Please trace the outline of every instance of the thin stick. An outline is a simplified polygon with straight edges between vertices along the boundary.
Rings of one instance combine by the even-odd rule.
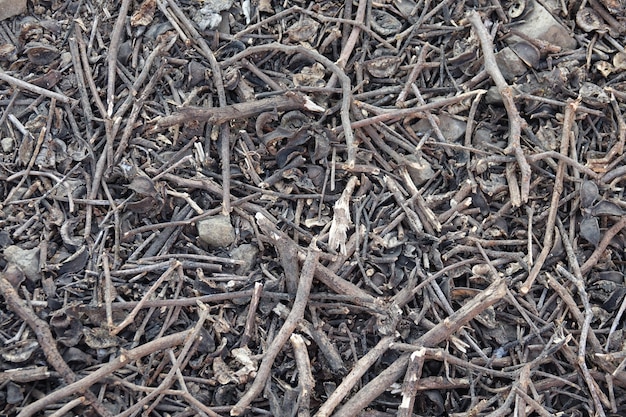
[[[298,402],[298,417],[306,417],[310,416],[310,401],[315,385],[315,380],[312,374],[308,351],[305,344],[304,339],[300,334],[295,333],[290,336],[290,341],[294,352],[294,356],[298,372],[298,387],[300,391]]]
[[[489,33],[483,23],[479,15],[475,10],[469,13],[468,18],[480,40],[484,61],[485,68],[496,85],[501,96],[509,118],[509,143],[505,151],[506,153],[515,155],[521,174],[521,188],[520,201],[512,201],[514,207],[518,207],[523,203],[528,201],[530,188],[531,170],[527,162],[520,144],[521,130],[521,117],[514,102],[512,87],[508,85],[497,65],[494,52],[494,46]],[[511,192],[511,196],[518,194]],[[513,185],[509,184],[511,189]]]
[[[245,347],[253,336],[255,321],[256,323],[257,312],[256,312],[258,305],[263,289],[263,283],[257,282],[254,287],[252,291],[252,295],[251,300],[249,304],[248,311],[244,332],[240,340],[239,347]]]
[[[347,146],[348,158],[346,162],[347,168],[353,168],[356,162],[356,146],[354,142],[354,134],[350,124],[350,108],[352,101],[352,91],[350,78],[346,75],[344,71],[331,60],[315,51],[301,46],[294,46],[284,45],[277,43],[269,43],[271,44],[250,47],[221,63],[222,67],[226,67],[232,65],[247,56],[270,51],[277,51],[289,54],[299,53],[321,63],[337,75],[341,85],[342,95],[342,102],[340,115],[346,143]]]
[[[336,388],[317,412],[314,417],[328,417],[358,382],[368,369],[388,350],[396,336],[386,336],[378,342],[379,343],[367,352],[354,366],[350,373],[345,377],[340,385]]]
[[[534,282],[542,268],[552,248],[557,214],[560,196],[563,189],[563,180],[565,173],[565,162],[561,159],[558,164],[553,190],[549,213],[544,230],[545,232],[542,250],[531,270],[528,277],[519,290],[522,295],[526,295],[530,290]],[[561,141],[560,154],[567,155],[570,141],[570,135],[572,134],[575,115],[578,104],[576,101],[569,103],[565,110]]]
[[[20,297],[9,281],[8,282],[3,273],[0,273],[0,293],[3,297],[8,308],[28,324],[30,328],[34,331],[38,341],[50,366],[57,370],[64,381],[71,385],[77,378],[72,370],[65,361],[57,349],[55,339],[49,327],[46,322],[37,316],[30,304]],[[104,417],[109,417],[113,415],[109,412],[92,392],[85,390],[84,395],[97,413]],[[19,417],[25,417],[33,414],[24,414],[25,410],[37,403],[42,399],[30,405],[22,410]],[[65,398],[72,393],[68,393],[67,395],[59,398]],[[55,401],[45,403],[44,406]],[[47,399],[51,394],[43,398]],[[33,413],[39,410],[37,408]]]
[[[69,97],[63,94],[51,91],[11,76],[0,70],[0,80],[8,83],[13,86],[21,89],[30,91],[34,93],[42,95],[46,97],[54,99],[60,102],[65,103],[74,104],[77,100]]]
[[[353,26],[350,34],[346,42],[342,47],[339,59],[335,62],[342,71],[345,67],[355,47],[361,32],[360,24],[363,24],[365,20],[365,16],[368,6],[369,1],[359,1],[355,19],[357,24]],[[338,77],[337,73],[333,73],[326,86],[328,88],[334,88]]]
[[[248,390],[231,410],[230,416],[238,416],[244,413],[246,409],[251,403],[262,391],[270,375],[272,366],[275,360],[282,348],[296,328],[300,319],[303,318],[308,301],[315,270],[317,266],[319,257],[319,251],[313,249],[309,249],[304,263],[296,296],[292,309],[280,330],[265,353],[261,364],[259,367],[256,378]]]
[[[115,87],[117,67],[117,60],[121,37],[125,24],[130,4],[130,0],[122,0],[119,10],[117,18],[110,36],[110,42],[107,59],[108,68],[107,69],[107,111],[106,116],[110,118],[113,114],[115,91]]]
[[[605,253],[606,249],[611,242],[614,236],[618,234],[622,229],[626,228],[626,216],[622,216],[618,222],[605,232],[602,239],[594,251],[587,260],[580,268],[583,275],[585,275],[596,265],[599,260]]]
[[[454,313],[436,325],[417,340],[415,344],[427,347],[433,347],[444,341],[464,325],[486,309],[500,300],[506,295],[506,281],[499,277],[486,289]],[[334,416],[339,417],[354,417],[384,391],[404,373],[409,362],[410,354],[405,354],[399,358],[391,365],[372,380],[348,401],[344,405]]]
[[[151,296],[162,283],[166,279],[178,268],[183,265],[178,261],[175,260],[171,262],[169,267],[149,289],[132,311],[127,316],[122,323],[118,324],[115,328],[111,330],[111,334],[115,335],[122,331],[125,327],[132,323],[134,319],[147,301],[151,298]]]

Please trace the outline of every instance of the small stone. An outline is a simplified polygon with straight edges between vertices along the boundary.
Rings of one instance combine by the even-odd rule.
[[[197,226],[199,239],[210,246],[217,247],[224,247],[228,246],[234,242],[236,237],[234,228],[230,221],[230,216],[219,215],[198,221]]]
[[[27,10],[27,0],[0,0],[0,21],[25,13]]]
[[[3,152],[8,153],[12,152],[14,148],[14,142],[13,138],[7,137],[0,139],[0,144],[2,148]]]
[[[15,245],[9,245],[4,250],[4,258],[9,262],[16,264],[31,281],[36,282],[40,280],[39,263],[39,248],[34,248],[29,250],[25,250]]]
[[[415,184],[419,186],[423,184],[432,178],[435,174],[430,163],[425,159],[419,156],[414,154],[406,155],[405,161],[407,170],[411,178]]]
[[[230,253],[231,259],[245,262],[237,268],[236,272],[240,275],[247,275],[254,265],[259,251],[256,245],[248,244],[243,244],[233,249]]]
[[[438,122],[438,126],[444,138],[449,142],[453,142],[458,140],[465,134],[467,123],[459,118],[443,113],[442,113],[437,116],[439,120]],[[423,135],[433,131],[430,122],[426,119],[422,119],[412,126],[417,133]]]

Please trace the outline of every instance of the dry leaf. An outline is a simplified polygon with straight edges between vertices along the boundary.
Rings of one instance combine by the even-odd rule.
[[[150,24],[153,20],[156,7],[156,0],[145,0],[140,6],[138,10],[133,14],[130,20],[131,26],[135,27],[138,26],[146,26]]]

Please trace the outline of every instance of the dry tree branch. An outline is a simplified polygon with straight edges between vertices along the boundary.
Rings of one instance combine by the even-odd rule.
[[[117,19],[111,32],[109,50],[107,56],[107,111],[106,116],[110,118],[113,114],[114,106],[116,77],[118,62],[118,54],[121,41],[121,34],[124,29],[128,12],[130,5],[130,0],[123,0],[120,6]]]
[[[36,85],[19,79],[5,73],[4,71],[0,70],[0,81],[4,81],[13,86],[18,88],[30,91],[34,93],[42,95],[58,101],[64,103],[74,104],[76,100],[65,95],[61,93],[59,93],[40,87]]]
[[[379,341],[377,345],[368,351],[354,366],[350,373],[344,378],[342,382],[333,392],[319,409],[314,417],[328,417],[356,384],[365,373],[378,359],[381,355],[387,351],[395,339],[395,336],[386,336]]]
[[[514,154],[521,173],[521,195],[513,184],[509,184],[512,201],[514,207],[519,207],[523,203],[528,201],[530,188],[531,170],[521,147],[520,141],[522,120],[518,110],[514,102],[512,87],[508,85],[497,65],[494,52],[494,46],[490,36],[479,15],[475,10],[468,14],[468,19],[480,41],[484,59],[485,68],[494,82],[503,100],[509,119],[509,143],[505,151],[508,154]],[[513,200],[514,196],[519,196],[519,199]]]
[[[319,255],[319,251],[313,249],[309,249],[304,263],[296,296],[292,309],[280,330],[265,353],[255,379],[246,393],[242,396],[234,407],[230,410],[230,416],[238,416],[245,412],[246,408],[256,399],[263,389],[270,375],[274,361],[280,352],[282,348],[298,325],[299,320],[303,317],[308,301],[315,270],[318,264]],[[256,217],[263,217],[260,213]]]
[[[45,321],[38,317],[30,305],[23,299],[19,295],[5,276],[4,273],[0,273],[0,293],[4,298],[7,307],[29,325],[34,332],[48,362],[53,367],[57,370],[65,382],[73,386],[77,378],[75,374],[60,354],[57,348],[55,339],[49,327]],[[93,393],[89,391],[85,391],[84,396],[98,414],[104,417],[112,416],[111,414],[103,405]],[[25,411],[31,407],[35,408],[33,413],[38,410],[35,405],[51,396],[49,395],[27,407],[19,414],[22,417],[30,416]],[[67,397],[70,393],[58,399]]]
[[[501,300],[506,294],[507,283],[503,278],[498,278],[492,284],[473,299],[451,315],[436,325],[417,340],[415,344],[427,347],[433,347],[445,340],[467,323],[489,307]],[[409,362],[410,354],[405,354],[374,378],[349,400],[333,416],[338,417],[354,417],[365,407],[381,394],[405,372]]]
[[[527,279],[520,288],[520,292],[523,296],[529,292],[535,280],[539,274],[552,248],[554,241],[554,233],[560,197],[563,189],[563,181],[565,173],[566,163],[561,159],[558,164],[548,218],[546,222],[542,251],[532,268]],[[570,141],[570,137],[573,131],[573,125],[578,102],[572,102],[566,107],[565,112],[562,133],[560,152],[563,155],[567,155]]]
[[[298,387],[300,391],[298,401],[298,417],[306,417],[310,416],[310,400],[314,390],[315,384],[315,379],[312,374],[308,351],[303,337],[300,334],[294,333],[290,336],[290,341],[292,346],[298,372]]]
[[[85,377],[59,389],[34,402],[23,408],[17,417],[30,417],[48,405],[72,395],[76,393],[84,392],[85,396],[93,395],[89,389],[93,384],[97,383],[107,376],[119,369],[136,360],[153,353],[161,351],[186,342],[186,346],[196,337],[202,326],[208,314],[208,308],[204,308],[198,321],[193,329],[183,331],[159,338],[130,350],[125,351],[113,360]],[[184,350],[188,351],[189,347]]]

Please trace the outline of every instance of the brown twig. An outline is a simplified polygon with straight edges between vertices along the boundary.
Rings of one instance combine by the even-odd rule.
[[[141,309],[144,308],[144,304],[151,298],[151,296],[156,290],[176,269],[181,267],[182,264],[178,261],[174,260],[175,261],[170,261],[169,268],[158,278],[144,295],[137,305],[133,309],[120,324],[111,329],[111,334],[115,335],[122,331],[126,327],[133,322],[135,318]]]
[[[358,41],[361,30],[360,25],[364,24],[366,12],[368,8],[369,1],[360,1],[358,4],[355,20],[356,24],[352,28],[350,34],[342,47],[340,55],[336,63],[338,67],[343,71]],[[326,86],[328,88],[334,88],[338,77],[338,73],[333,73]]]
[[[421,379],[425,358],[425,348],[419,348],[412,353],[409,359],[408,367],[403,384],[402,391],[402,401],[398,408],[397,417],[410,417],[413,415],[413,411],[415,400],[415,396],[418,389],[418,383]]]
[[[249,342],[252,338],[255,332],[254,330],[256,323],[257,313],[257,309],[260,298],[263,291],[263,283],[256,282],[254,287],[252,291],[252,296],[249,304],[245,327],[244,328],[244,332],[239,342],[239,346],[243,347],[248,345]]]
[[[298,109],[305,110],[322,111],[323,109],[315,104],[306,96],[297,92],[288,92],[283,95],[249,102],[237,103],[222,107],[191,107],[193,106],[181,107],[177,112],[172,115],[158,118],[154,127],[157,129],[174,125],[188,123],[192,121],[207,122],[216,125],[235,119],[243,119],[253,117],[263,112],[274,111],[285,111]]]
[[[597,263],[603,255],[605,255],[606,248],[608,247],[614,237],[619,233],[626,227],[626,216],[622,216],[617,223],[615,223],[612,227],[605,231],[602,240],[598,244],[594,251],[580,268],[583,275],[586,275]]]
[[[313,249],[309,249],[303,266],[298,287],[296,296],[290,313],[280,330],[264,354],[262,361],[254,381],[246,392],[239,400],[230,412],[230,416],[240,416],[246,409],[257,397],[263,389],[271,372],[274,361],[297,326],[299,320],[303,317],[306,306],[308,303],[309,295],[319,256],[319,251]]]
[[[261,53],[269,51],[277,51],[288,54],[293,54],[298,53],[308,57],[320,63],[330,69],[333,73],[337,75],[341,85],[342,95],[342,101],[340,115],[346,143],[347,147],[348,157],[346,163],[349,169],[355,166],[356,160],[356,145],[354,142],[354,134],[350,124],[350,108],[352,101],[352,94],[351,81],[344,71],[331,60],[315,51],[301,46],[293,46],[274,43],[270,44],[250,47],[228,59],[222,61],[221,66],[226,67],[232,65],[239,60],[253,54]]]
[[[426,347],[433,347],[445,340],[465,324],[489,307],[503,298],[506,294],[506,283],[504,279],[498,278],[486,289],[465,305],[417,339],[416,344]],[[383,392],[405,372],[410,357],[408,353],[398,359],[365,386],[349,400],[343,406],[334,416],[339,417],[354,417],[365,407]]]
[[[308,351],[305,344],[304,339],[301,335],[295,333],[290,336],[290,340],[294,353],[294,357],[298,373],[298,386],[299,392],[297,417],[310,417],[310,402],[315,386],[315,380],[312,374]]]
[[[563,180],[565,173],[565,162],[561,159],[558,164],[555,182],[554,183],[548,218],[546,222],[542,251],[536,260],[526,280],[520,288],[520,292],[523,296],[528,293],[542,268],[552,248],[554,240],[554,234],[559,201],[563,188]],[[560,154],[567,156],[573,128],[574,120],[578,102],[571,102],[566,108],[564,118],[561,141]]]
[[[57,370],[65,382],[72,385],[76,380],[76,376],[60,354],[56,346],[56,342],[48,325],[41,319],[36,314],[28,303],[20,297],[9,281],[8,282],[3,273],[0,273],[0,293],[3,296],[8,308],[16,314],[30,326],[33,330],[50,366]],[[84,395],[91,404],[95,411],[103,417],[109,417],[111,414],[91,391],[85,391]],[[32,405],[35,409],[33,413],[41,408],[34,407],[35,402],[22,410],[19,417],[25,417],[33,414],[24,413]],[[69,393],[65,396],[59,397],[44,404],[44,406],[52,403],[57,400],[72,395]],[[43,398],[47,399],[50,395]]]
[[[328,417],[358,382],[368,369],[388,350],[396,336],[386,336],[379,341],[376,346],[369,350],[353,367],[351,371],[347,376],[343,378],[342,382],[333,392],[319,409],[314,417]]]
[[[60,93],[54,92],[19,79],[11,76],[0,70],[0,81],[6,82],[15,87],[29,91],[59,101],[59,102],[72,104],[76,103],[76,100],[65,95]]]
[[[521,126],[522,120],[514,101],[512,87],[508,85],[497,65],[494,52],[494,46],[490,36],[479,15],[475,10],[468,14],[468,19],[472,25],[480,41],[484,59],[484,64],[485,68],[496,85],[504,103],[509,119],[509,143],[505,151],[510,154],[514,154],[521,174],[521,191],[513,190],[513,185],[510,183],[511,197],[519,195],[521,197],[519,201],[512,199],[513,207],[519,207],[523,203],[528,201],[530,189],[531,171],[520,144],[521,130]]]
[[[591,322],[594,316],[585,287],[585,283],[578,270],[578,276],[573,275],[561,265],[557,265],[557,272],[564,276],[574,283],[584,308],[584,319],[581,328],[581,334],[578,343],[578,347],[577,364],[580,368],[587,385],[595,406],[596,414],[601,417],[605,416],[604,409],[597,390],[597,386],[587,366],[586,359],[587,354],[586,350],[588,337],[591,333]],[[567,238],[563,236],[564,242]]]
[[[117,61],[122,32],[125,26],[127,16],[131,1],[129,0],[123,0],[119,7],[117,18],[110,36],[110,43],[107,58],[107,103],[106,116],[110,118],[113,114],[116,85]]]

